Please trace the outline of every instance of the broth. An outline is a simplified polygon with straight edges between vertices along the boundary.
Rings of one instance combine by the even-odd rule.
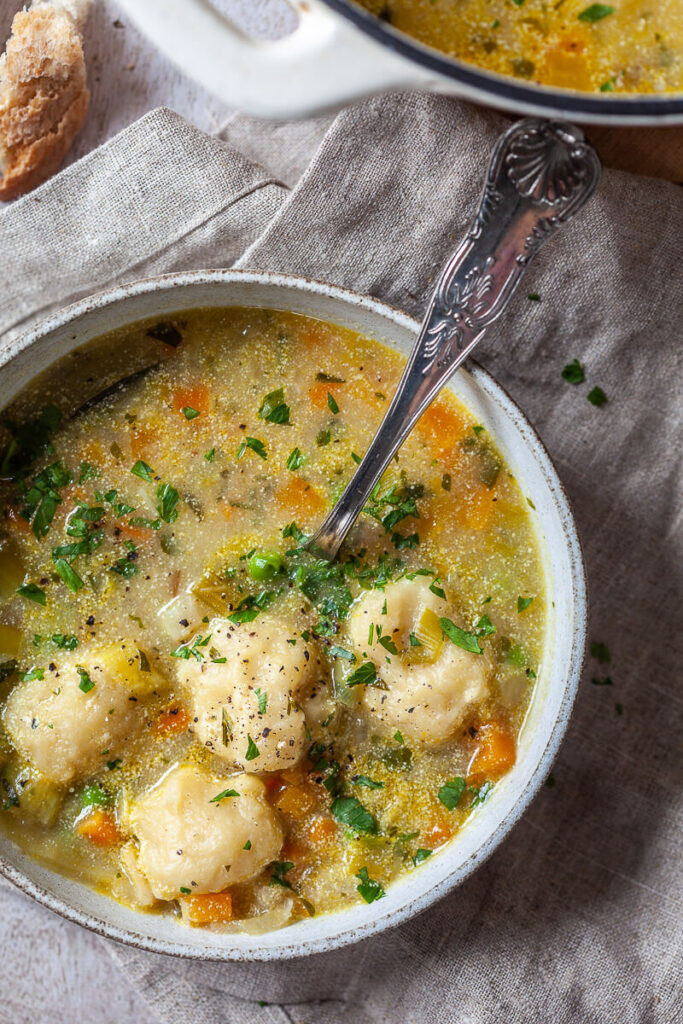
[[[222,930],[269,930],[306,916],[380,898],[395,879],[414,869],[452,840],[515,761],[516,744],[542,658],[546,597],[530,499],[522,493],[486,429],[448,392],[434,402],[396,456],[333,566],[317,561],[303,545],[343,490],[379,424],[405,362],[395,351],[340,327],[285,312],[233,308],[184,311],[166,322],[129,325],[72,353],[22,392],[5,415],[0,562],[0,825],[24,851],[136,908],[181,916],[186,924]],[[128,379],[98,398],[103,387],[126,375]]]

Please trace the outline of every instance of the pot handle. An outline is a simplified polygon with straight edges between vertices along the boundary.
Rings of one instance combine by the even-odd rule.
[[[296,29],[288,36],[275,41],[264,41],[251,38],[232,25],[205,0],[121,0],[121,5],[133,23],[187,74],[230,106],[257,116],[278,119],[297,118],[336,109],[348,102],[388,89],[415,85],[415,72],[407,62],[377,44],[318,0],[294,0],[293,4],[299,19]]]

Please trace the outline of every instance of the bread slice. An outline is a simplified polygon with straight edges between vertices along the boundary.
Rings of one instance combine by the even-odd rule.
[[[84,120],[89,100],[80,28],[87,12],[88,0],[50,0],[17,13],[12,23],[12,33],[0,64],[0,200],[7,200],[29,191],[47,179],[60,166]]]

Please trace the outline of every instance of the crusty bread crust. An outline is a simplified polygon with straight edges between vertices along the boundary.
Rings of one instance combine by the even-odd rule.
[[[31,190],[44,181],[60,166],[84,120],[89,98],[81,39],[75,21],[58,4],[44,3],[15,15],[5,54],[0,60],[0,199],[6,200]]]

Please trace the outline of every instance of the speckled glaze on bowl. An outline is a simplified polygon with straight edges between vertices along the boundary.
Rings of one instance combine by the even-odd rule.
[[[549,594],[545,654],[535,692],[520,739],[517,762],[450,845],[391,887],[386,897],[370,905],[363,904],[335,914],[318,916],[265,935],[221,934],[186,928],[171,917],[136,912],[28,858],[0,833],[0,871],[26,893],[59,914],[102,935],[142,949],[189,958],[221,960],[277,960],[327,951],[376,934],[420,913],[470,875],[508,834],[544,781],[567,726],[578,683],[584,653],[587,605],[581,551],[568,501],[547,452],[518,407],[484,370],[474,366],[457,371],[449,386],[492,434],[526,495],[533,499]],[[420,327],[414,319],[378,301],[334,286],[284,275],[226,270],[176,274],[132,283],[77,303],[48,318],[0,353],[0,392],[4,405],[32,378],[67,353],[96,336],[141,318],[162,317],[190,307],[252,306],[296,312],[355,329],[407,354]]]

